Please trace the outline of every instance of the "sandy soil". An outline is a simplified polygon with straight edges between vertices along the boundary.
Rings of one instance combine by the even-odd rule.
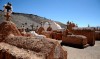
[[[76,48],[67,46],[61,46],[67,51],[68,55],[67,58],[70,59],[100,59],[100,41],[96,41],[95,44],[95,46],[89,46],[83,49]]]

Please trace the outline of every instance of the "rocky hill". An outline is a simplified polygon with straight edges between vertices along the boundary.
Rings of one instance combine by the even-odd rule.
[[[20,31],[18,29],[16,25],[17,24],[15,24],[11,21],[5,21],[1,23],[0,24],[0,59],[67,59],[67,51],[64,51],[62,47],[61,46],[58,41],[53,39],[44,37],[45,38],[39,38],[35,36],[31,34],[29,34],[33,36],[29,37],[25,36],[22,36]],[[27,25],[26,23],[25,25]]]
[[[11,19],[16,25],[17,23],[17,27],[21,28],[21,27],[25,26],[25,28],[30,28],[31,29],[32,28],[31,25],[35,26],[34,27],[34,28],[41,25],[39,24],[42,22],[50,21],[51,20],[44,17],[41,17],[37,15],[31,14],[19,13],[13,12],[11,16],[12,16]],[[4,13],[1,9],[0,11],[0,23],[4,21],[4,15],[3,17]],[[64,24],[60,22],[55,21],[57,22],[55,23],[59,23],[57,24],[61,25],[62,28],[65,28],[65,24]]]

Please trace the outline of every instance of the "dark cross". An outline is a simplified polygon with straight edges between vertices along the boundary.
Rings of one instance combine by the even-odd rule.
[[[42,20],[40,24],[41,26],[42,28],[43,22]]]

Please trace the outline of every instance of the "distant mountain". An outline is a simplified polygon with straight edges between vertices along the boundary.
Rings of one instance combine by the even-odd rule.
[[[25,28],[32,28],[31,25],[33,25],[35,27],[40,26],[40,23],[43,22],[44,23],[48,21],[52,21],[51,20],[44,17],[41,17],[37,15],[31,14],[19,13],[13,12],[11,16],[12,16],[11,19],[17,26],[17,27],[22,28],[20,27],[25,26]],[[4,15],[3,17],[4,13],[1,9],[0,11],[0,23],[4,21]],[[65,28],[66,27],[65,24],[64,24],[60,22],[54,21],[57,23],[60,25],[61,25],[62,28]]]

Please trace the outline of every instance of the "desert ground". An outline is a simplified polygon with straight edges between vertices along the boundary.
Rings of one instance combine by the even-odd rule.
[[[83,49],[72,47],[63,45],[62,48],[63,46],[64,50],[66,50],[68,54],[67,59],[100,59],[100,41],[95,41],[95,45],[93,46],[89,46]],[[61,42],[60,40],[59,43]]]

